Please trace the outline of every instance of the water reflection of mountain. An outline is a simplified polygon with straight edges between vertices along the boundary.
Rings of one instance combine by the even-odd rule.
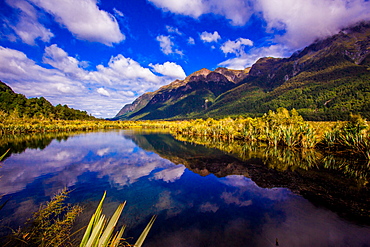
[[[142,133],[124,136],[133,140],[137,145],[146,150],[152,151],[176,164],[182,164],[194,172],[204,176],[211,174],[221,177],[232,175],[242,175],[252,179],[257,185],[264,188],[281,187],[288,188],[294,192],[303,196],[315,204],[327,207],[347,218],[355,219],[370,224],[370,192],[368,180],[369,171],[366,165],[362,166],[353,161],[340,159],[307,150],[284,150],[272,149],[239,143],[228,143],[212,140],[207,142],[203,140],[180,141],[167,134],[159,134],[155,135]],[[196,143],[208,144],[207,147]]]

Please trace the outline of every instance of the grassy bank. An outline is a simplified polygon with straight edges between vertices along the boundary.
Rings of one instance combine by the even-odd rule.
[[[343,152],[360,156],[365,159],[370,160],[370,128],[366,121],[358,115],[352,115],[350,121],[336,122],[306,122],[295,110],[289,111],[284,108],[280,108],[275,111],[270,111],[262,117],[254,118],[227,118],[216,120],[211,118],[182,121],[117,121],[95,120],[46,120],[30,118],[22,118],[2,117],[0,124],[0,135],[10,134],[48,132],[83,131],[109,129],[155,128],[166,129],[177,135],[194,136],[204,136],[215,137],[227,140],[239,140],[251,142],[263,142],[270,146],[285,146],[295,148],[304,148],[309,149],[313,148],[326,149],[337,152]]]
[[[117,121],[95,120],[43,120],[28,118],[19,118],[13,119],[7,118],[0,121],[0,135],[12,134],[31,133],[58,132],[81,131],[112,129],[144,128],[168,128],[167,123],[159,121],[152,122],[146,121],[137,122],[133,121]]]
[[[191,136],[210,136],[228,140],[240,140],[250,142],[259,142],[265,143],[270,146],[285,146],[293,148],[318,149],[326,149],[335,152],[339,152],[356,155],[365,159],[370,160],[370,129],[366,121],[357,115],[352,115],[350,121],[336,122],[306,122],[295,110],[289,111],[283,108],[279,108],[276,112],[271,111],[260,118],[227,118],[219,120],[210,119],[204,120],[201,119],[183,122],[172,127],[172,131],[178,135]]]

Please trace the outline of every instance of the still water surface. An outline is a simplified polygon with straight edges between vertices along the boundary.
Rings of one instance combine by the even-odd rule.
[[[0,225],[15,228],[20,225],[45,201],[62,188],[67,187],[72,190],[69,201],[86,207],[77,224],[85,224],[95,208],[104,191],[108,191],[104,211],[105,215],[111,215],[120,202],[127,201],[120,223],[129,226],[124,236],[136,239],[153,214],[158,214],[157,219],[144,245],[148,247],[157,246],[187,246],[276,246],[277,239],[280,246],[370,246],[370,227],[366,224],[355,223],[320,205],[313,203],[287,188],[270,186],[266,188],[259,187],[250,177],[251,170],[245,171],[239,167],[251,166],[244,161],[221,151],[190,143],[177,141],[170,134],[127,131],[110,131],[79,134],[57,139],[48,138],[3,145],[12,147],[13,153],[3,162],[0,171],[0,193],[5,194],[1,201],[10,200],[0,212]],[[222,167],[228,171],[224,175],[217,167]],[[263,174],[259,174],[259,180],[263,179]]]

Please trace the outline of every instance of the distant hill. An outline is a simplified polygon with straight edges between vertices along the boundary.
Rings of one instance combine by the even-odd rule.
[[[44,97],[37,98],[33,98],[27,99],[24,95],[15,93],[9,86],[4,83],[0,81],[0,114],[3,113],[12,115],[16,117],[42,118],[51,119],[69,120],[86,119],[95,119],[95,117],[88,115],[86,111],[77,110],[70,108],[66,105],[60,105],[54,106],[48,101]]]
[[[114,119],[126,119],[137,120],[203,118],[210,117],[216,118],[230,116],[259,116],[271,110],[275,110],[280,107],[291,109],[295,108],[307,120],[346,120],[351,113],[358,113],[370,120],[370,23],[361,23],[355,26],[345,29],[336,35],[323,40],[319,40],[288,58],[261,58],[250,68],[243,70],[231,70],[224,68],[219,68],[214,71],[203,69],[190,75],[183,80],[177,80],[153,92],[144,94],[138,98],[131,104],[125,105]]]

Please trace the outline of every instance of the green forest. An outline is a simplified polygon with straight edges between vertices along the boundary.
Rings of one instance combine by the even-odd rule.
[[[91,116],[85,111],[76,110],[65,105],[59,105],[54,106],[47,100],[44,97],[27,99],[24,95],[15,93],[9,86],[0,81],[0,114],[3,115],[15,118],[36,118],[40,119],[71,120],[90,120],[95,119],[95,117]]]

